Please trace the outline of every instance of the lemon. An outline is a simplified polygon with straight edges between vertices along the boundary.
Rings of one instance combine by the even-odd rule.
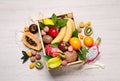
[[[46,18],[43,20],[43,23],[46,25],[54,25],[54,21],[53,23],[52,19]]]

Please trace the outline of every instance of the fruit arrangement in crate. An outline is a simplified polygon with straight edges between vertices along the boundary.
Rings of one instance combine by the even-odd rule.
[[[51,17],[42,19],[38,21],[39,28],[38,26],[38,28],[42,43],[44,55],[44,57],[46,60],[46,62],[48,69],[51,69],[59,67],[67,66],[75,64],[83,63],[87,62],[91,62],[92,61],[99,55],[98,46],[101,40],[98,36],[98,38],[95,43],[93,37],[91,37],[91,35],[93,31],[90,22],[87,22],[85,25],[82,21],[80,24],[80,27],[77,28],[75,24],[74,17],[73,18],[73,13],[68,13],[60,15],[57,16],[54,12]],[[84,35],[82,34],[82,30],[84,30]]]

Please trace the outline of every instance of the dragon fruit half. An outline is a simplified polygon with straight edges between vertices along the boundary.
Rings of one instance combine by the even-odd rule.
[[[100,44],[101,38],[98,37],[94,45],[88,49],[88,53],[86,55],[86,62],[88,63],[94,61],[99,55],[100,54],[98,46]]]

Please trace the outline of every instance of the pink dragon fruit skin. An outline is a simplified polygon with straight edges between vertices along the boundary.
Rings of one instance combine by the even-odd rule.
[[[49,44],[45,46],[45,51],[47,55],[51,55],[51,52],[52,48],[50,44]]]
[[[86,55],[86,62],[88,63],[94,61],[99,55],[100,54],[98,46],[100,44],[101,40],[102,39],[98,37],[94,45],[88,49],[88,53]]]
[[[96,45],[95,43],[93,46],[88,49],[88,53],[86,55],[86,62],[88,63],[93,61],[98,57],[100,53],[98,47],[97,43]]]
[[[45,50],[46,54],[53,57],[56,57],[60,55],[59,50],[58,48],[52,47],[49,43],[47,46],[46,44]]]
[[[60,56],[60,53],[56,52],[53,52],[52,55],[54,57]]]

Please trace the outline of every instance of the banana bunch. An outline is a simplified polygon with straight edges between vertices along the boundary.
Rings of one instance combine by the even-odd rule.
[[[58,42],[63,41],[68,42],[69,40],[72,36],[72,34],[76,27],[75,28],[75,23],[71,18],[67,18],[68,20],[67,24],[65,25],[67,26],[62,27],[58,35],[57,36],[51,43],[55,43],[57,42],[60,43]]]
[[[75,28],[75,23],[71,18],[67,18],[68,20],[67,25],[65,26],[67,26],[65,35],[63,39],[63,41],[68,42],[69,40],[72,36],[72,34],[76,27]]]
[[[65,35],[66,31],[66,26],[62,27],[58,35],[57,36],[51,43],[54,43],[62,41]]]

